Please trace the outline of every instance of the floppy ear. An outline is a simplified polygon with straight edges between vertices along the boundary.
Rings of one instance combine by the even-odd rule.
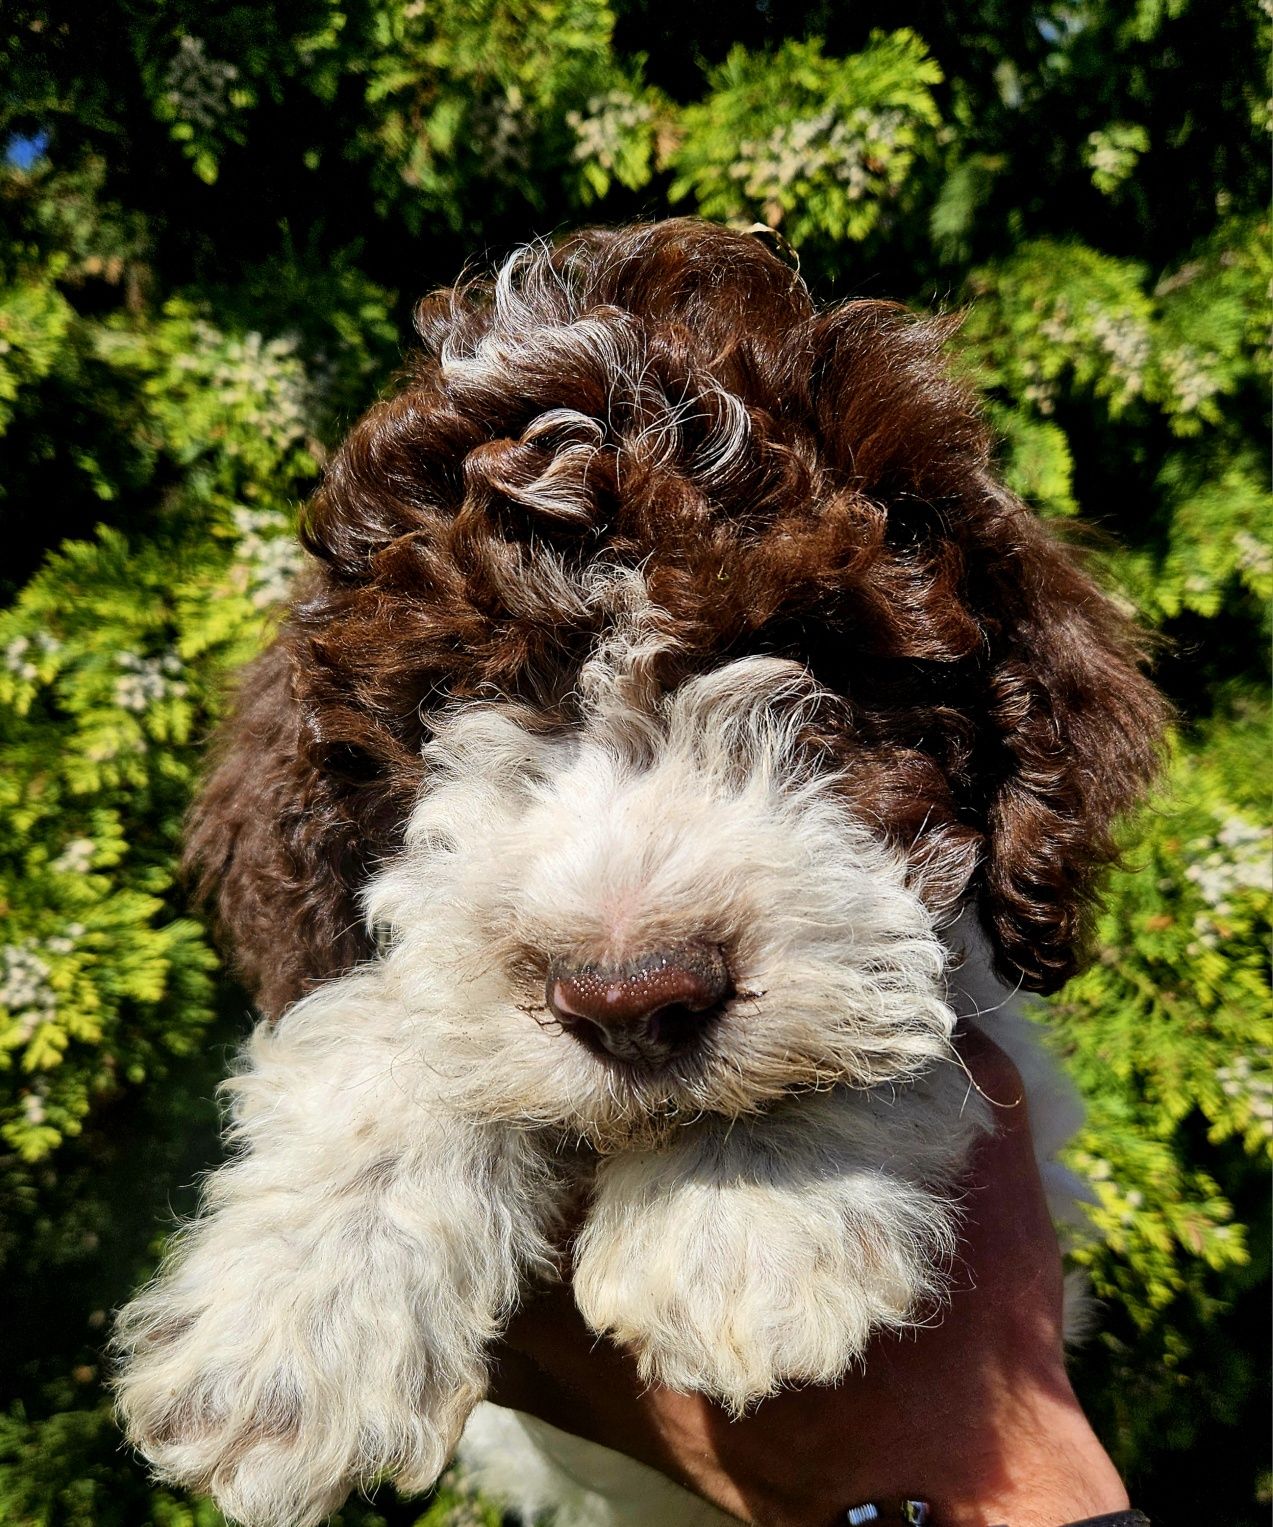
[[[274,1017],[321,979],[358,962],[369,952],[355,900],[358,864],[357,844],[349,825],[332,816],[324,784],[304,749],[302,708],[295,694],[293,642],[286,632],[243,673],[235,704],[213,747],[212,766],[188,818],[185,865],[193,874],[196,895],[211,904],[218,928],[231,947],[237,970],[267,1017]]]
[[[974,846],[981,858],[972,893],[1008,984],[1053,991],[1077,969],[1098,873],[1116,857],[1113,833],[1120,816],[1141,799],[1158,766],[1166,706],[1140,670],[1144,644],[1131,622],[1084,571],[1079,557],[996,480],[988,435],[975,401],[941,358],[951,323],[917,318],[889,304],[858,302],[817,319],[811,332],[816,415],[831,465],[879,507],[877,542],[856,573],[856,649],[868,651],[876,672],[850,672],[850,693],[868,692],[880,716],[899,718],[876,772],[887,779],[887,817],[904,828],[899,836],[916,858],[918,881],[942,912],[964,891]],[[905,699],[906,666],[922,660],[940,679],[920,704]]]
[[[1002,507],[1014,520],[1010,549],[993,568],[987,608],[1003,614],[988,633],[993,656],[989,681],[989,716],[997,759],[991,758],[985,813],[988,841],[981,879],[980,910],[1003,976],[1038,991],[1056,990],[1079,966],[1098,874],[1118,856],[1113,834],[1121,816],[1142,799],[1159,766],[1167,706],[1139,669],[1143,644],[1132,624],[1081,568],[1075,557],[1021,506],[997,489]]]
[[[317,668],[306,636],[295,619],[243,674],[235,703],[212,749],[212,766],[188,818],[185,866],[192,873],[196,895],[212,905],[218,927],[233,950],[236,968],[265,1016],[273,1018],[322,980],[346,971],[373,953],[357,896],[377,861],[393,851],[409,810],[418,773],[418,755],[395,758],[396,768],[359,747],[362,718],[310,698]]]

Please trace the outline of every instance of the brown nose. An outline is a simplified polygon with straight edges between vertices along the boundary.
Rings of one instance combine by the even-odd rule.
[[[727,997],[732,983],[721,948],[705,942],[695,942],[647,955],[637,960],[617,966],[554,966],[548,977],[546,991],[547,1005],[565,1029],[589,1044],[624,1060],[659,1063],[690,1043],[709,1020],[711,1012]]]

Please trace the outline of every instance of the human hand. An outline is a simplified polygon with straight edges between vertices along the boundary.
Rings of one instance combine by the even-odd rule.
[[[640,1384],[632,1358],[587,1329],[565,1285],[549,1291],[517,1314],[500,1349],[491,1398],[652,1466],[724,1510],[759,1527],[817,1527],[834,1522],[853,1504],[918,1496],[930,1501],[940,1527],[1045,1527],[1127,1507],[1127,1497],[1111,1463],[1084,1417],[1066,1376],[1062,1346],[1062,1279],[1059,1253],[1035,1165],[1020,1078],[1004,1053],[974,1030],[959,1042],[970,1076],[995,1106],[999,1129],[979,1145],[970,1165],[962,1246],[948,1305],[918,1332],[876,1339],[863,1369],[834,1387],[785,1391],[734,1422],[703,1396]]]

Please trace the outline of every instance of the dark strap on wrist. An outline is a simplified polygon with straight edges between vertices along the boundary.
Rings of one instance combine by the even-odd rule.
[[[927,1502],[916,1499],[908,1499],[889,1507],[869,1502],[850,1508],[838,1520],[856,1527],[860,1524],[894,1523],[917,1524],[921,1527],[930,1522],[930,1508]],[[1130,1509],[1068,1523],[1063,1527],[1152,1527],[1149,1519],[1138,1510]],[[934,1522],[931,1527],[940,1527],[940,1522]]]
[[[1063,1524],[1063,1527],[1151,1527],[1150,1519],[1138,1510],[1132,1509],[1084,1519],[1081,1521]]]
[[[1144,1514],[1137,1510],[1128,1510],[1086,1519],[1066,1525],[1066,1527],[1151,1527],[1149,1520]]]

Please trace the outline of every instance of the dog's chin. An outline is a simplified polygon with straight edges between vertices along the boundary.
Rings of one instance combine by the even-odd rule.
[[[853,1081],[828,1066],[791,1062],[750,1073],[738,1058],[719,1053],[690,1052],[661,1062],[628,1060],[605,1055],[588,1055],[586,1067],[572,1070],[571,1085],[558,1095],[557,1117],[548,1122],[600,1154],[659,1147],[680,1131],[706,1118],[733,1120],[756,1116],[788,1097]]]

